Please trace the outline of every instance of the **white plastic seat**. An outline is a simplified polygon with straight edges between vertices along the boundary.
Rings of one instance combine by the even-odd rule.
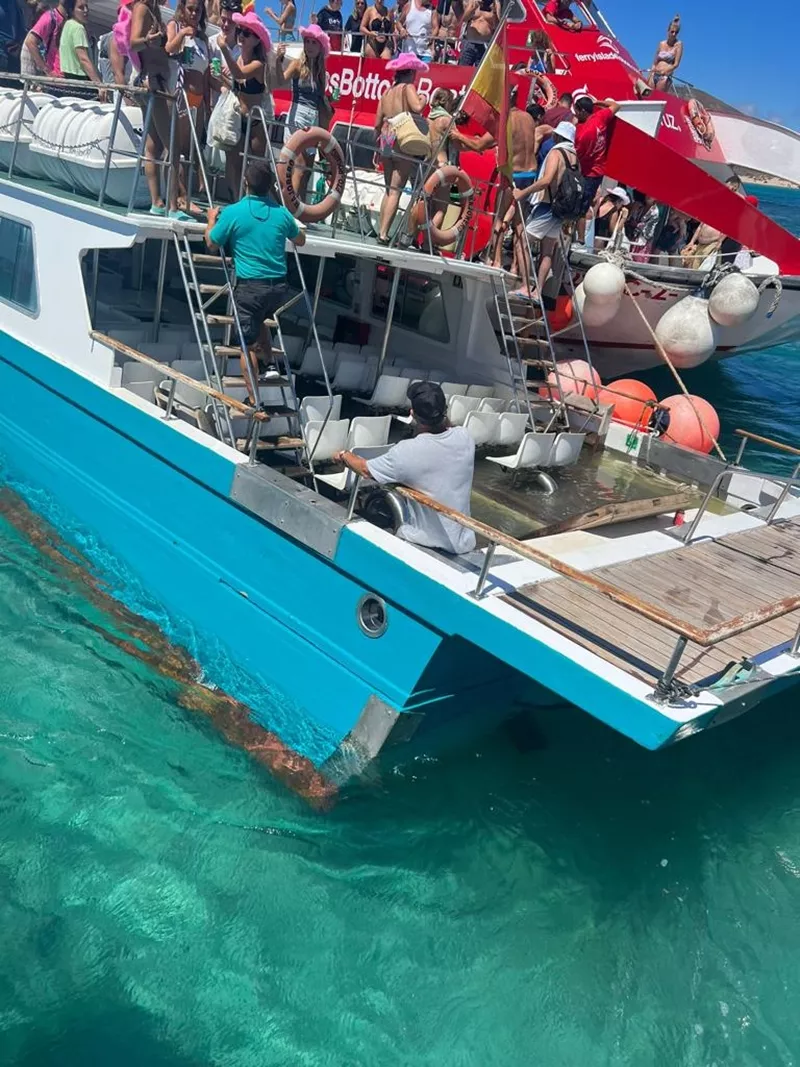
[[[360,345],[354,343],[342,342],[336,342],[333,347],[335,351],[343,355],[360,355]]]
[[[153,381],[132,381],[123,385],[125,389],[150,402],[155,404],[155,396],[154,392],[156,383]]]
[[[485,397],[480,399],[477,408],[478,411],[499,413],[507,411],[509,407],[509,402],[507,399],[494,397]]]
[[[149,382],[154,385],[162,379],[163,373],[159,368],[135,361],[130,361],[125,363],[122,367],[121,383],[124,386],[134,383],[145,382]]]
[[[332,407],[330,419],[339,420],[341,416],[342,395],[334,395],[332,401],[328,395],[322,396],[307,396],[302,399],[299,407],[301,424],[306,424],[316,421],[323,421]]]
[[[499,433],[499,425],[500,415],[492,412],[481,412],[476,410],[468,413],[463,426],[470,434],[475,442],[477,448],[492,444],[497,440]]]
[[[180,345],[180,349],[175,357],[183,361],[201,361],[201,355],[200,346],[194,341],[187,341]]]
[[[359,357],[352,359],[346,355],[339,360],[331,388],[336,392],[355,392],[361,390],[365,370],[363,361]]]
[[[507,469],[514,471],[524,468],[546,467],[551,465],[551,456],[555,447],[556,434],[527,432],[523,437],[515,454],[503,456],[487,457],[489,461],[500,465]]]
[[[494,397],[512,401],[512,403],[515,398],[514,390],[509,386],[501,384],[494,386]]]
[[[493,386],[477,385],[473,384],[468,386],[467,391],[467,396],[481,398],[487,398],[494,397],[495,394]]]
[[[430,372],[428,379],[433,382],[440,384],[445,381],[446,377],[446,373],[442,371],[435,370]]]
[[[387,414],[382,416],[356,416],[351,422],[347,445],[348,450],[375,448],[387,446],[393,416]]]
[[[586,434],[570,433],[558,433],[551,460],[551,465],[561,467],[569,466],[577,462],[585,439]]]
[[[449,397],[453,395],[467,395],[467,385],[465,384],[452,382],[442,382],[441,387],[446,397]]]
[[[404,367],[399,371],[399,375],[404,378],[414,380],[427,380],[428,376],[428,372],[420,368],[408,367]]]
[[[379,359],[381,350],[379,346],[368,344],[366,345],[362,345],[360,351],[362,358],[373,358]]]
[[[405,409],[407,402],[408,379],[382,374],[378,378],[371,396],[365,399],[356,398],[357,402],[375,410],[388,409]]]
[[[481,402],[479,398],[464,396],[458,394],[454,394],[448,398],[447,411],[448,420],[452,426],[463,426],[469,413],[478,410]]]
[[[316,480],[324,482],[339,492],[349,492],[356,474],[349,468],[345,467],[343,471],[323,475],[315,474]],[[373,458],[386,452],[389,448],[388,444],[365,447],[351,447],[348,443],[348,450],[361,457],[367,459]]]
[[[527,413],[507,412],[498,413],[499,419],[497,436],[492,443],[502,447],[513,448],[517,446],[522,439],[527,429],[528,423]]]
[[[349,420],[329,419],[326,424],[324,420],[309,421],[303,428],[303,436],[305,441],[307,453],[311,462],[320,462],[332,459],[335,454],[346,449],[350,425]]]
[[[205,381],[206,376],[205,369],[201,360],[194,360],[176,359],[171,363],[172,369],[194,379]]]
[[[324,377],[320,353],[330,376],[333,372],[336,357],[332,346],[322,344],[319,350],[313,340],[306,349],[298,372],[300,376],[316,378]]]
[[[304,347],[304,338],[296,335],[283,335],[283,343],[285,352],[290,366],[296,369],[300,367],[303,361]]]
[[[195,335],[191,326],[161,325],[159,329],[159,342],[169,343],[179,346],[194,342]]]
[[[145,342],[150,332],[150,327],[145,326],[140,328],[114,328],[108,331],[111,337],[134,348],[139,348],[140,344]]]

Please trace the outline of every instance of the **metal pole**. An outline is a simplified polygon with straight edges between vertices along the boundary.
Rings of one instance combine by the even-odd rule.
[[[244,191],[245,173],[251,133],[252,123],[252,110],[248,109],[246,127],[245,131],[242,158],[242,163],[239,187],[239,194],[238,199],[242,198]]]
[[[782,491],[775,504],[771,510],[766,520],[767,524],[772,523],[775,519],[780,508],[783,504],[787,497],[791,488],[797,479],[800,472],[800,463],[798,463],[789,479],[786,482]]]
[[[684,543],[688,544],[690,543],[702,517],[704,514],[712,498],[716,492],[723,478],[729,473],[729,469],[727,468],[717,476],[711,485],[694,518],[684,534],[683,539]]]
[[[97,294],[99,279],[99,249],[95,249],[93,253],[92,280],[90,307],[90,315],[93,328],[95,327],[95,323],[97,304]]]
[[[387,316],[386,323],[376,376],[376,381],[382,372],[387,353],[390,330],[392,325],[401,271],[399,267],[395,267],[390,294],[389,306],[387,310]]]
[[[28,96],[28,81],[23,81],[23,91],[20,105],[20,109],[16,124],[14,141],[8,171],[8,175],[9,179],[13,177],[14,168],[18,151],[20,137]]]
[[[734,462],[736,466],[741,466],[743,457],[748,441],[747,437],[743,437],[740,445]]]
[[[98,204],[99,207],[103,207],[110,170],[113,145],[115,141],[122,103],[123,98],[121,93],[117,92],[116,96],[111,128],[109,136],[107,149],[104,162],[104,167]]]
[[[177,99],[173,99],[171,102],[169,142],[167,157],[166,208],[168,215],[171,208],[173,187],[177,182],[177,169],[175,163],[175,139],[177,119]]]
[[[361,478],[362,477],[353,471],[353,483],[348,504],[346,519],[347,522],[351,521],[354,515],[356,505],[358,489],[359,489]]]
[[[789,653],[790,656],[797,658],[800,654],[800,624],[799,624],[792,643]]]
[[[491,543],[486,549],[477,584],[475,589],[470,595],[475,599],[480,599],[483,594],[483,590],[487,580],[495,551],[497,547],[496,543]]]
[[[128,204],[128,214],[133,211],[140,178],[143,161],[146,155],[146,144],[152,118],[152,114],[154,102],[154,98],[151,93],[148,97],[141,139],[135,167],[135,172]]]
[[[664,673],[658,681],[655,690],[656,699],[661,703],[669,697],[669,688],[673,680],[683,654],[686,648],[689,639],[681,635],[678,639]]]
[[[168,251],[168,245],[165,239],[161,244],[161,250],[157,278],[156,297],[154,309],[153,334],[153,341],[157,343],[160,329],[160,322],[163,303],[163,298]]]
[[[171,418],[174,401],[174,397],[176,385],[177,384],[176,379],[172,379],[171,382],[170,389],[165,410],[165,419]]]

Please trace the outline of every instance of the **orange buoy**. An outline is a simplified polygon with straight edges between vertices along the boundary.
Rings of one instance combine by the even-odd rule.
[[[645,384],[635,379],[622,379],[612,383],[600,391],[598,398],[599,404],[613,406],[612,419],[627,426],[640,428],[648,424],[652,410],[651,404],[656,402],[656,394]]]
[[[561,400],[561,388],[565,395],[576,394],[587,397],[593,400],[597,398],[598,392],[602,387],[602,382],[599,375],[585,360],[565,360],[557,363],[557,372],[551,371],[547,377],[547,385],[539,387],[539,395],[546,399]]]
[[[720,422],[715,409],[701,397],[678,394],[661,401],[662,406],[668,409],[670,414],[670,425],[664,436],[665,440],[685,448],[708,454],[713,446],[713,439],[719,438]]]
[[[550,329],[555,331],[563,329],[569,325],[572,321],[574,312],[571,298],[566,296],[557,296],[555,304],[555,308],[551,311],[547,313]]]

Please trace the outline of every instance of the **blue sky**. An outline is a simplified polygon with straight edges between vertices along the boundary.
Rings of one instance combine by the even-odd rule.
[[[638,62],[645,66],[650,64],[658,41],[662,39],[669,23],[676,12],[681,15],[684,58],[678,74],[688,81],[749,113],[800,129],[800,83],[792,7],[776,7],[767,0],[759,4],[742,0],[693,0],[683,3],[678,0],[598,0],[598,5],[616,34]]]

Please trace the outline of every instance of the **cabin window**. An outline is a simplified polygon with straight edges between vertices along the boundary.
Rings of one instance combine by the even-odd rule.
[[[29,225],[4,216],[0,216],[0,300],[34,313],[38,308],[32,229]]]
[[[439,281],[427,275],[404,270],[401,275],[393,321],[395,325],[409,329],[433,340],[447,343],[450,337],[442,287]],[[386,318],[389,303],[393,270],[384,266],[377,267],[372,303],[372,314],[381,320]]]
[[[320,301],[333,303],[349,309],[353,308],[357,288],[358,264],[354,256],[338,255],[324,260],[323,276],[320,291]],[[303,255],[302,260],[303,274],[308,292],[313,300],[319,266],[319,257]],[[298,291],[302,288],[294,256],[288,260],[287,276],[289,287]],[[305,305],[303,301],[297,310],[305,314]]]

